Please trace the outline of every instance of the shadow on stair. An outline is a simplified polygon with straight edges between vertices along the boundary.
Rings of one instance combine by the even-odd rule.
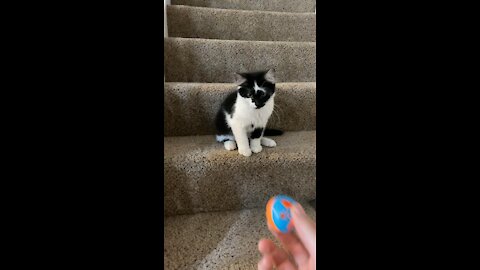
[[[212,191],[211,186],[216,184],[210,173],[205,173],[205,176],[198,178],[198,182],[191,178],[182,170],[170,166],[165,169],[170,177],[174,176],[179,181],[167,181],[170,183],[174,182],[174,185],[165,188],[164,199],[165,197],[165,215],[170,216],[165,222],[164,243],[164,257],[169,260],[164,262],[168,269],[196,269],[198,268],[215,269],[222,266],[211,264],[217,261],[219,254],[229,254],[229,250],[235,247],[230,243],[230,239],[236,228],[235,224],[242,221],[235,219],[235,215],[224,215],[221,220],[221,224],[217,224],[218,219],[203,218],[199,215],[192,214],[192,212],[205,212],[205,209],[198,209],[193,205],[201,205],[201,202],[207,200],[215,201],[216,199]],[[239,201],[234,185],[230,186],[222,185],[220,192],[224,195],[229,196],[233,202]],[[214,211],[209,211],[203,215],[215,215]],[[180,228],[171,224],[183,224]],[[168,191],[175,194],[170,194],[167,196]],[[216,188],[214,192],[219,192]],[[219,209],[224,205],[219,205]]]

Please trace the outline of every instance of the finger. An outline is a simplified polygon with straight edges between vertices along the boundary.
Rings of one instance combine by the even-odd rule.
[[[266,256],[267,255],[271,256],[273,260],[275,265],[277,265],[288,259],[288,254],[286,253],[282,250],[277,247],[271,240],[267,239],[261,239],[259,242],[258,248],[262,255]]]
[[[297,265],[303,265],[307,262],[309,258],[309,254],[303,244],[298,238],[295,234],[291,233],[283,234],[278,233],[274,233],[274,234],[280,241],[284,247],[284,248],[288,250],[293,257]]]
[[[271,232],[282,244],[292,255],[294,257],[295,261],[298,265],[303,265],[304,262],[308,260],[309,256],[309,255],[302,242],[295,235],[291,233],[285,234],[280,233],[269,225],[268,223],[268,227]]]
[[[280,270],[295,270],[297,269],[291,261],[287,260],[283,262],[279,265],[277,265],[277,269]]]
[[[311,255],[316,254],[316,225],[307,215],[301,206],[298,203],[292,206],[292,219],[295,229],[296,233],[301,241],[304,245],[307,250]]]
[[[272,270],[274,265],[273,259],[270,255],[266,255],[265,257],[264,255],[258,264],[258,270]]]

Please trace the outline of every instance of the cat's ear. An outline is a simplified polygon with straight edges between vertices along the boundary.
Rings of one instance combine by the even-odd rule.
[[[239,73],[234,73],[235,83],[235,84],[240,85],[246,81],[247,80],[244,76],[243,74]]]
[[[273,84],[277,83],[276,82],[275,75],[275,69],[273,68],[271,69],[270,69],[266,72],[264,76],[265,80],[266,80],[270,82]]]

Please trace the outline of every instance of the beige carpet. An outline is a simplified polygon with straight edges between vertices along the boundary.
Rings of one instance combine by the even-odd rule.
[[[240,155],[235,151],[226,151],[221,143],[215,143],[213,135],[208,136],[164,137],[164,191],[165,215],[171,215],[210,211],[229,210],[264,206],[270,197],[280,193],[284,193],[299,199],[310,200],[315,199],[316,176],[316,144],[316,131],[300,131],[298,132],[288,132],[281,136],[273,137],[277,142],[278,146],[274,148],[265,147],[263,151],[248,158]]]
[[[166,82],[216,82],[225,83],[233,81],[233,73],[272,68],[276,69],[277,78],[279,82],[316,82],[316,42],[257,41],[229,40],[169,37],[165,39],[164,63]]]
[[[235,84],[217,83],[185,83],[171,82],[165,83],[164,104],[164,132],[165,136],[182,136],[215,134],[215,127],[213,121],[223,99],[231,92],[236,90]],[[269,121],[269,127],[289,131],[316,130],[316,84],[312,82],[305,83],[280,83],[276,85],[275,104],[275,108],[274,113]],[[178,114],[178,108],[183,108],[182,113]]]
[[[314,12],[316,0],[172,0],[172,5],[186,5],[204,7],[208,7],[228,9],[247,10],[274,11],[289,12]]]
[[[199,38],[233,40],[278,41],[310,41],[314,42],[316,37],[316,18],[314,13],[294,13],[244,10],[221,9],[185,6],[168,6],[167,13],[170,23],[168,30],[170,36],[178,37]]]
[[[164,39],[165,50],[164,137],[164,160],[165,244],[164,249],[165,269],[256,269],[259,258],[257,244],[260,237],[271,237],[267,229],[265,218],[265,205],[270,197],[277,194],[287,194],[300,201],[310,215],[315,217],[315,209],[308,203],[316,199],[316,45],[315,40],[316,30],[314,10],[315,0],[172,0],[172,6],[168,7],[169,37]],[[215,141],[214,117],[224,97],[236,88],[233,84],[233,73],[263,69],[275,68],[278,80],[274,112],[267,127],[288,131],[283,135],[272,137],[278,143],[276,148],[264,147],[262,152],[248,157],[240,156],[237,151],[228,151]]]
[[[268,238],[274,240],[267,228],[266,224],[264,208],[235,211],[227,211],[219,213],[215,212],[192,215],[185,215],[168,218],[165,222],[164,269],[176,269],[189,270],[193,269],[212,270],[226,270],[230,269],[251,270],[256,270],[260,255],[257,248],[258,240],[262,238]],[[315,210],[306,203],[302,203],[308,215],[315,220]]]

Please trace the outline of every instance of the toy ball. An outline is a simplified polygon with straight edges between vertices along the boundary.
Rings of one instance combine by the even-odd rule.
[[[266,216],[269,227],[280,233],[286,233],[291,232],[293,228],[293,224],[291,218],[291,207],[298,202],[285,195],[278,195],[271,198],[268,202],[266,208]]]

